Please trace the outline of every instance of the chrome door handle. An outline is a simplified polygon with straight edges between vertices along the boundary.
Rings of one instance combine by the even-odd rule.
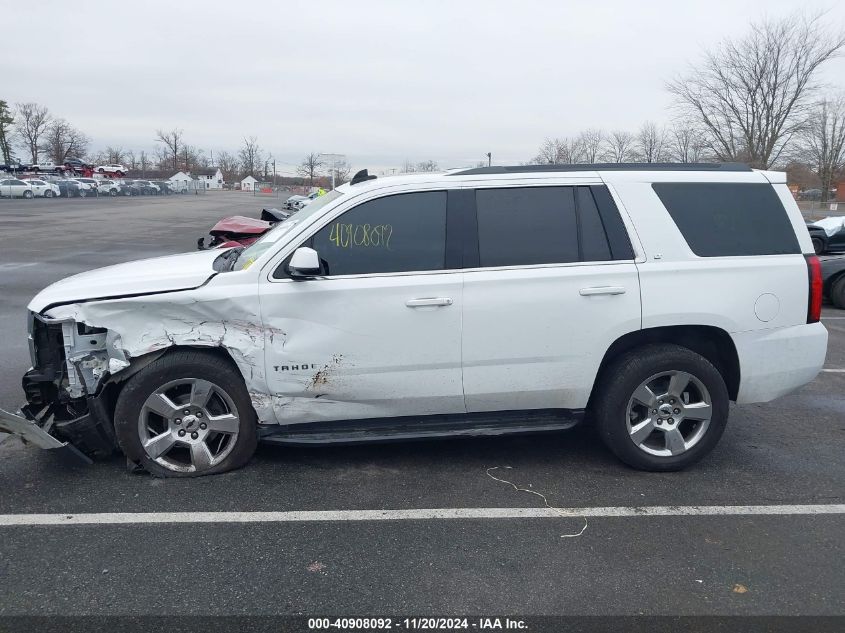
[[[579,294],[582,296],[607,295],[617,295],[624,294],[626,291],[624,287],[612,286],[602,286],[600,287],[589,287],[580,289]]]
[[[440,306],[448,306],[452,305],[453,301],[451,298],[442,297],[440,298],[423,298],[413,299],[406,301],[406,306],[414,308],[415,307]]]

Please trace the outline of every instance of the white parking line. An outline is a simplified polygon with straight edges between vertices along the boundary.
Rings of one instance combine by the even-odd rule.
[[[478,519],[549,519],[595,517],[656,517],[776,515],[845,515],[845,503],[817,505],[700,506],[642,506],[559,508],[461,508],[382,510],[353,510],[254,512],[171,512],[137,513],[51,514],[0,514],[0,527],[27,526],[158,524],[167,523],[266,523],[380,521]]]

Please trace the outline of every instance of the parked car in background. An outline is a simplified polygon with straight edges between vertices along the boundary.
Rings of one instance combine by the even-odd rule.
[[[32,187],[29,183],[18,179],[5,179],[0,181],[0,197],[14,198],[15,197],[32,198],[34,194]]]
[[[122,181],[120,184],[121,190],[121,194],[127,196],[138,196],[143,194],[142,189],[133,181]]]
[[[27,171],[29,167],[29,163],[23,163],[19,161],[13,161],[4,164],[0,164],[0,172],[6,172],[12,174],[21,173]]]
[[[64,163],[65,171],[71,171],[77,173],[81,173],[88,169],[92,169],[92,166],[86,163],[82,160],[78,158],[67,158]]]
[[[90,193],[97,195],[99,194],[99,186],[102,181],[101,180],[89,177],[83,177],[75,179],[81,183],[89,185],[90,189]]]
[[[79,179],[67,179],[67,181],[75,184],[80,188],[78,193],[79,197],[86,197],[90,195],[97,195],[96,187],[88,183],[83,182]]]
[[[142,195],[157,195],[160,193],[160,189],[150,181],[142,180],[135,180],[134,184],[140,188]]]
[[[70,198],[73,197],[79,197],[80,193],[80,186],[76,182],[66,179],[59,179],[54,182],[60,191],[60,197]]]
[[[112,180],[105,179],[98,181],[97,186],[98,194],[103,195],[118,196],[121,192],[121,188],[120,184]]]
[[[823,258],[821,264],[823,287],[823,294],[836,308],[845,309],[845,255]]]
[[[299,208],[298,203],[306,199],[306,196],[298,195],[292,195],[283,202],[283,208],[289,210],[296,210]]]
[[[51,174],[61,173],[65,170],[63,165],[58,165],[51,161],[43,161],[29,166],[29,171],[36,173],[53,173]]]
[[[169,195],[174,193],[170,186],[170,184],[166,181],[152,181],[152,184],[156,185],[160,189],[160,194],[165,195]]]
[[[56,184],[37,178],[29,178],[24,180],[32,187],[33,195],[37,197],[42,197],[51,198],[60,196],[60,189]]]
[[[813,222],[807,222],[807,229],[810,234],[816,254],[821,254],[833,251],[845,251],[845,217],[829,217]]]
[[[120,164],[107,164],[105,165],[100,165],[95,167],[95,172],[102,174],[113,174],[119,178],[123,177],[128,171],[124,165]]]

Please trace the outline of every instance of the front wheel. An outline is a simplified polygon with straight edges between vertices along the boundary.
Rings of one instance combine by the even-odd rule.
[[[117,196],[118,195],[118,191],[116,189],[112,189],[109,191],[109,195],[113,197]]]
[[[80,189],[78,194],[79,196],[79,197],[83,198],[87,197],[87,191],[84,189]]]
[[[241,467],[249,461],[257,445],[257,426],[255,413],[241,375],[227,362],[216,355],[197,351],[179,351],[168,354],[153,362],[129,379],[119,396],[115,412],[115,429],[120,447],[130,460],[137,462],[154,475],[165,477],[192,477],[223,472]]]
[[[825,249],[825,244],[822,239],[814,236],[811,240],[816,255],[820,255],[824,253]]]
[[[653,471],[667,471],[680,470],[697,462],[714,448],[724,431],[728,419],[729,395],[721,374],[707,359],[684,347],[667,344],[638,347],[622,355],[608,366],[599,377],[598,389],[594,395],[594,412],[599,433],[606,445],[622,461],[635,468]]]
[[[33,192],[29,190],[25,190],[22,195],[24,199],[29,199],[33,198]]]
[[[837,279],[831,284],[829,294],[831,301],[836,308],[845,309],[845,276],[842,276]]]
[[[54,194],[55,193],[51,190],[46,190],[44,194],[45,197],[48,198],[52,198]]]

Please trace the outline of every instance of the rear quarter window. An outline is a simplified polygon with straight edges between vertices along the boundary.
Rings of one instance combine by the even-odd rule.
[[[754,183],[653,183],[653,188],[682,234],[693,253],[701,257],[795,254],[801,253],[798,241],[786,211],[771,185]]]

